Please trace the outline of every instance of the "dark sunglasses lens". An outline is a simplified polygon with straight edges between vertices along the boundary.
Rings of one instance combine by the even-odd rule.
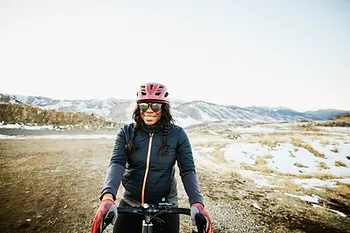
[[[138,105],[140,110],[144,112],[146,112],[151,104],[152,111],[157,112],[161,110],[162,104],[160,103],[154,103],[150,104],[146,103],[139,103]]]
[[[144,112],[147,111],[148,107],[148,104],[146,103],[140,103],[138,104],[140,109],[140,110]]]
[[[161,111],[160,110],[162,106],[162,104],[160,103],[152,103],[152,110],[155,112]]]

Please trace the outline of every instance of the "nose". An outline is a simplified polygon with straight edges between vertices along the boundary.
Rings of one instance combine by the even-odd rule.
[[[154,112],[151,106],[148,106],[146,113],[147,112]]]
[[[147,108],[146,112],[150,112],[148,111],[153,112],[151,104],[148,104],[148,108]]]

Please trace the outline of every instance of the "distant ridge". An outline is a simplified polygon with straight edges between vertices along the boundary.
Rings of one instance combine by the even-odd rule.
[[[202,101],[194,101],[188,102],[172,100],[171,105],[171,110],[177,124],[185,127],[213,122],[245,123],[274,122],[294,122],[304,120],[327,120],[338,116],[350,112],[346,110],[328,109],[314,111],[300,112],[284,107],[271,108],[254,106],[245,108],[232,105],[220,105]],[[131,116],[136,104],[134,100],[118,99],[111,98],[103,100],[96,99],[84,100],[64,100],[52,99],[47,97],[37,96],[28,96],[0,94],[0,102],[4,103],[19,104],[24,104],[29,106],[38,107],[42,109],[69,112],[91,114],[103,117],[104,119],[121,123],[128,123],[132,122]]]

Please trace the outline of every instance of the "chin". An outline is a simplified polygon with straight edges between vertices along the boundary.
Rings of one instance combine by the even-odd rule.
[[[153,121],[145,121],[146,124],[150,126],[151,125],[153,125],[157,122]]]

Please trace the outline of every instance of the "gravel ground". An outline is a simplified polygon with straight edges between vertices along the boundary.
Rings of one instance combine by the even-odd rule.
[[[89,232],[94,214],[99,205],[98,199],[113,147],[114,139],[109,138],[99,139],[27,139],[0,139],[0,228],[2,233],[22,232],[43,232],[68,233]],[[247,232],[245,233],[286,232],[298,233],[309,232],[333,232],[337,233],[350,232],[350,220],[328,211],[324,211],[314,208],[308,203],[284,195],[283,190],[267,188],[257,188],[252,181],[239,177],[230,175],[223,169],[217,169],[198,165],[197,170],[200,187],[205,199],[205,204],[213,221],[213,232],[218,233]],[[331,204],[336,206],[349,216],[349,196],[340,196],[333,191],[323,190],[318,193],[325,201],[324,206]],[[179,182],[179,207],[189,207],[181,182]],[[181,216],[181,232],[190,232],[191,228],[189,216]],[[260,208],[253,207],[253,203],[258,203]]]

